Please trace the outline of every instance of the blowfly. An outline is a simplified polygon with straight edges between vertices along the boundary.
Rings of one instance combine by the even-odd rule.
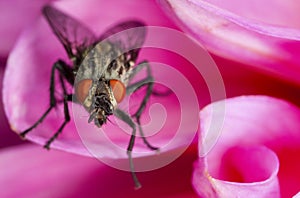
[[[44,145],[45,149],[49,149],[52,142],[57,138],[71,118],[68,107],[68,102],[74,102],[83,106],[89,114],[88,122],[93,122],[98,128],[105,124],[110,116],[113,115],[126,123],[132,128],[132,132],[127,149],[127,153],[129,160],[130,168],[136,188],[140,187],[140,184],[135,173],[132,158],[132,152],[134,145],[137,127],[145,144],[152,150],[158,150],[158,148],[151,145],[143,134],[140,124],[140,117],[152,93],[153,87],[153,79],[150,66],[146,61],[137,64],[136,62],[140,49],[145,41],[146,33],[145,24],[140,21],[134,20],[121,22],[110,28],[98,37],[89,29],[74,18],[64,13],[53,6],[47,5],[42,10],[44,16],[53,31],[63,46],[72,64],[69,64],[62,60],[57,60],[52,66],[50,82],[50,103],[49,107],[33,125],[19,134],[23,137],[36,127],[46,118],[50,111],[57,106],[58,101],[55,95],[56,88],[54,83],[58,79],[63,92],[64,120],[60,127]],[[140,106],[134,114],[130,115],[118,108],[118,104],[123,100],[124,96],[132,93],[141,88],[146,86],[146,93],[141,101]],[[130,83],[130,80],[144,68],[148,75],[143,79],[134,83]],[[66,84],[67,83],[74,87],[74,93],[67,93]],[[126,32],[116,37],[112,36],[123,31]],[[124,31],[132,29],[134,27],[134,31]],[[58,78],[54,77],[58,74]]]

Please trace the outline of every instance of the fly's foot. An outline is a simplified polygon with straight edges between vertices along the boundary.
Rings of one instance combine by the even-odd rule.
[[[27,135],[26,131],[23,132],[18,135],[23,139],[25,139],[26,133]]]
[[[50,144],[55,140],[52,138],[48,140],[43,147],[48,150],[50,150]]]
[[[43,146],[46,150],[50,150],[50,144],[48,142]]]

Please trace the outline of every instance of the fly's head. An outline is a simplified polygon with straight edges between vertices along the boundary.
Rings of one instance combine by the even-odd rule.
[[[107,122],[108,116],[112,115],[117,105],[117,102],[115,98],[109,81],[102,79],[95,81],[90,79],[86,79],[79,82],[75,87],[75,92],[77,99],[85,108],[89,112],[90,116],[88,120],[89,124],[93,120],[96,126],[100,127]]]

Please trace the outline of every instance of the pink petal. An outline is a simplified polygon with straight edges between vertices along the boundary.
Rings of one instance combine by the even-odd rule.
[[[13,0],[9,1],[0,1],[0,11],[1,15],[0,22],[0,28],[1,26],[0,33],[1,42],[0,49],[0,56],[7,56],[10,50],[12,49],[15,42],[18,37],[23,29],[27,26],[31,24],[40,14],[41,7],[47,3],[51,1],[51,0],[24,1],[20,0]]]
[[[1,162],[0,165],[0,197],[10,198],[19,197],[25,198],[38,197],[48,198],[81,197],[134,197],[171,197],[181,198],[190,197],[197,197],[190,184],[190,177],[192,170],[192,161],[195,160],[195,149],[190,150],[186,153],[174,163],[166,168],[146,173],[142,173],[138,174],[143,186],[140,190],[134,190],[132,179],[130,173],[111,168],[94,159],[53,150],[49,152],[39,147],[31,145],[26,146],[17,146],[1,150],[0,155]],[[178,168],[185,171],[178,172]]]
[[[212,60],[204,50],[189,40],[190,43],[183,42],[173,43],[172,35],[152,36],[156,44],[165,45],[169,44],[179,50],[183,49],[186,56],[191,55],[206,63],[205,68],[209,68],[206,72],[212,85],[208,91],[205,83],[200,84],[201,80],[193,80],[202,78],[201,74],[186,60],[169,52],[164,52],[160,49],[155,53],[147,49],[141,52],[141,59],[146,59],[158,63],[153,63],[153,73],[157,82],[169,85],[173,89],[175,94],[167,97],[152,97],[143,117],[145,133],[153,135],[147,139],[153,144],[161,148],[161,156],[152,151],[148,150],[140,138],[137,139],[134,149],[134,157],[156,156],[156,163],[146,163],[142,160],[136,165],[136,169],[142,171],[160,167],[169,163],[181,154],[184,150],[193,140],[198,128],[199,112],[197,96],[201,95],[201,99],[206,102],[224,97],[225,93],[221,77]],[[22,34],[9,58],[5,75],[3,95],[6,113],[13,129],[19,133],[32,125],[49,106],[49,83],[51,66],[59,58],[67,59],[64,50],[43,19],[41,19]],[[76,105],[70,105],[72,121],[67,126],[59,137],[51,146],[55,148],[88,156],[95,156],[103,160],[107,159],[106,163],[113,163],[111,159],[126,159],[126,169],[128,165],[126,151],[131,133],[131,129],[127,125],[115,120],[108,124],[100,130],[93,125],[87,123],[88,117],[83,108]],[[134,4],[130,1],[122,1],[116,8],[113,2],[100,3],[94,0],[83,2],[57,2],[57,7],[87,23],[93,29],[100,34],[108,26],[122,20],[137,18],[149,25],[155,25],[172,27],[173,25],[153,2],[148,1],[141,4]],[[59,127],[64,119],[63,108],[56,108],[41,125],[26,136],[30,140],[39,144],[43,145]],[[121,107],[137,107],[136,99],[141,99],[141,95],[137,94]],[[111,12],[99,12],[99,7],[103,10],[115,10],[116,15],[112,15]],[[217,77],[211,78],[211,68],[215,68]],[[213,97],[207,93],[212,90],[217,95]],[[175,64],[175,68],[163,65],[166,61],[168,65]],[[172,151],[172,157],[162,153]],[[151,47],[151,38],[145,42]],[[190,53],[189,49],[195,49],[195,53]],[[124,169],[117,164],[112,165]],[[199,89],[193,89],[194,85]],[[167,79],[177,79],[171,81]],[[120,126],[125,131],[120,130]]]
[[[202,157],[206,156],[208,167],[208,171],[210,175],[215,178],[224,180],[233,179],[223,173],[224,163],[222,159],[230,149],[240,146],[246,146],[265,145],[272,149],[278,157],[280,162],[279,179],[282,197],[290,197],[298,192],[300,183],[299,179],[300,177],[298,169],[300,162],[299,156],[300,150],[300,137],[299,133],[300,129],[300,108],[282,100],[264,96],[245,96],[243,97],[238,97],[214,103],[204,108],[201,112],[201,130],[203,133],[203,144],[199,151]],[[215,125],[221,125],[222,131],[216,131]],[[211,136],[218,139],[211,140]],[[214,122],[222,120],[224,122]],[[212,145],[213,140],[216,143]],[[224,106],[226,109],[224,113]]]
[[[16,134],[12,133],[12,131],[10,128],[6,118],[2,101],[0,103],[0,121],[1,125],[0,134],[1,138],[0,139],[0,148],[4,148],[5,147],[14,145],[22,143],[24,143]],[[0,90],[2,87],[3,78],[4,72],[4,64],[3,66],[0,60]],[[0,98],[2,98],[2,91],[0,91]]]
[[[236,147],[231,149],[223,156],[222,161],[224,163],[222,166],[222,173],[230,179],[238,179],[238,181],[225,181],[213,178],[207,173],[207,170],[204,164],[205,159],[201,157],[195,165],[195,168],[193,178],[193,184],[198,194],[202,197],[253,197],[280,197],[279,186],[277,178],[277,174],[279,167],[279,163],[275,154],[270,150],[264,147],[253,147],[248,148]],[[233,178],[234,175],[238,178]]]
[[[299,78],[300,72],[299,67],[300,61],[298,57],[300,46],[299,38],[300,32],[298,29],[300,27],[299,22],[298,1],[254,1],[243,1],[243,4],[233,0],[224,2],[222,1],[186,0],[182,1],[178,0],[165,0],[163,5],[180,24],[197,39],[203,43],[207,49],[216,54],[251,65],[257,69],[279,76],[291,81],[298,83],[300,82]],[[270,11],[275,9],[276,12]]]

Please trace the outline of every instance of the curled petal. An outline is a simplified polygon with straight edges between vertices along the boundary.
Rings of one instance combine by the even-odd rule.
[[[300,137],[299,133],[300,129],[300,112],[299,108],[285,101],[265,96],[243,96],[220,101],[209,105],[202,110],[200,114],[202,136],[203,140],[200,144],[199,151],[201,157],[205,157],[207,161],[209,173],[214,177],[220,179],[229,179],[222,171],[223,164],[222,159],[230,149],[240,146],[264,145],[272,149],[277,155],[279,159],[281,168],[278,175],[280,180],[281,193],[286,197],[290,197],[299,191],[299,173],[298,168],[300,161],[298,157],[293,157],[299,155],[300,151]],[[222,124],[221,132],[214,129],[215,124]],[[214,141],[215,143],[212,148],[212,141],[211,137],[215,137]],[[214,122],[222,120],[221,123]]]
[[[277,157],[272,151],[265,147],[256,146],[258,147],[236,147],[227,151],[222,160],[222,170],[223,174],[227,175],[227,179],[232,181],[225,181],[211,177],[207,171],[205,164],[205,159],[201,158],[195,163],[193,181],[194,188],[201,197],[233,197],[231,196],[240,197],[280,197],[279,186],[277,177],[277,173],[279,168],[279,163]]]
[[[300,61],[298,57],[298,53],[300,49],[300,35],[298,19],[299,15],[297,11],[298,6],[297,1],[285,1],[283,4],[278,1],[247,1],[240,3],[233,0],[224,2],[220,1],[190,0],[163,0],[163,5],[176,19],[182,26],[186,30],[206,46],[208,50],[221,56],[245,63],[251,65],[257,69],[282,77],[299,84],[300,68],[299,70]],[[276,16],[269,14],[271,9],[276,11]],[[293,12],[297,14],[291,16]],[[290,16],[289,21],[287,16]]]

